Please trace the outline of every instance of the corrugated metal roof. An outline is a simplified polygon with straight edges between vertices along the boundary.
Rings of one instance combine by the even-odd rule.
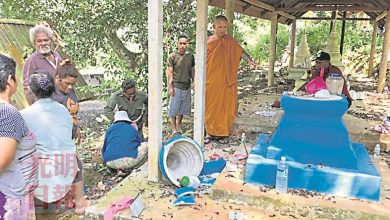
[[[11,19],[0,19],[0,53],[6,54],[10,56],[14,59],[17,64],[17,73],[18,86],[16,94],[13,97],[13,101],[15,105],[18,109],[22,109],[28,106],[24,93],[23,88],[23,84],[22,69],[24,62],[24,58],[25,54],[34,50],[30,42],[29,37],[29,29],[35,25],[35,23],[27,21]],[[81,100],[87,99],[92,97],[92,94],[87,94],[76,91],[77,96]],[[86,85],[86,83],[81,75],[79,75],[78,80],[76,87]],[[61,51],[57,51],[62,55],[65,54]]]

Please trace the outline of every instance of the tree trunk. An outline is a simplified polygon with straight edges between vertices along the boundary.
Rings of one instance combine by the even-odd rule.
[[[117,36],[115,27],[108,33],[108,35],[109,41],[108,41],[114,51],[119,58],[127,63],[129,69],[135,72],[138,68],[137,61],[139,55],[128,50],[125,45],[119,37]]]

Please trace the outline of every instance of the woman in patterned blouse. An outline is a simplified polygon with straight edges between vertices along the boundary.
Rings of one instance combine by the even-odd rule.
[[[33,192],[38,184],[37,172],[38,166],[36,154],[36,139],[34,134],[27,127],[21,115],[15,107],[10,104],[11,96],[16,93],[17,83],[15,73],[16,64],[12,59],[0,54],[0,146],[1,150],[0,159],[0,219],[35,219],[35,214]]]

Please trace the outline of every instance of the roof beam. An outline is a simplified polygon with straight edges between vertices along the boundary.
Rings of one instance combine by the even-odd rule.
[[[244,12],[252,6],[251,4],[247,4],[244,6],[243,7],[242,11]]]
[[[254,6],[271,11],[271,12],[276,11],[274,7],[270,5],[264,3],[260,1],[254,0],[244,0],[242,1],[253,5]],[[278,14],[287,18],[291,19],[295,19],[295,17],[286,13],[282,11],[277,11],[277,15]]]
[[[283,12],[277,11],[277,15],[278,14],[287,18],[290,19],[294,20],[295,18],[295,17],[287,13]]]
[[[385,17],[386,17],[387,13],[387,11],[386,11],[382,13],[375,18],[375,21],[378,21]]]
[[[275,9],[279,12],[279,11],[288,12],[297,12],[316,11],[336,11],[334,10],[343,11],[355,11],[374,12],[380,12],[387,11],[390,9],[388,8],[377,8],[373,7],[355,6],[313,6],[309,7],[305,7],[287,8],[279,8]]]
[[[301,17],[298,19],[305,20],[333,20],[332,18],[328,17]],[[345,18],[345,20],[355,20],[366,21],[373,20],[375,19],[367,18]],[[343,20],[343,18],[335,18],[338,20]]]
[[[357,4],[372,3],[372,0],[329,0],[325,2],[325,1],[306,0],[305,0],[300,0],[299,3],[310,3],[316,5],[326,5],[343,4]]]
[[[260,1],[254,0],[244,0],[242,1],[253,5],[257,7],[265,9],[269,11],[275,11],[275,8],[272,6],[264,3]]]

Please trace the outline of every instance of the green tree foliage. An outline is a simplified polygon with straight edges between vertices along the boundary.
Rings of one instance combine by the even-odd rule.
[[[349,21],[351,22],[346,22],[346,28],[344,45],[344,50],[349,51],[357,51],[362,50],[363,53],[368,54],[370,53],[371,45],[371,38],[372,32],[367,29],[360,26],[359,26],[357,22],[355,22]],[[341,33],[341,21],[337,26]]]
[[[147,6],[144,0],[134,0],[130,1],[122,0],[67,0],[51,1],[37,0],[33,1],[29,0],[22,0],[18,1],[8,0],[3,0],[0,13],[1,17],[30,20],[35,21],[43,20],[47,22],[58,34],[64,44],[63,50],[76,62],[79,68],[90,65],[95,65],[97,62],[108,70],[106,75],[108,76],[107,86],[117,87],[118,83],[112,83],[127,77],[133,77],[137,75],[144,76],[144,72],[138,64],[143,62],[142,52],[145,51],[145,46],[147,42],[146,32],[137,30],[145,30],[147,23]],[[129,50],[127,46],[128,41],[139,46],[139,51],[135,52]],[[141,83],[141,86],[146,85]]]
[[[372,31],[367,27],[363,28],[357,21],[347,21],[345,26],[344,47],[344,53],[349,51],[354,52],[360,51],[359,53],[369,54],[371,46],[371,37]],[[298,36],[298,40],[297,44],[299,44],[302,37],[303,33],[306,33],[308,42],[310,49],[311,54],[315,54],[319,51],[323,50],[326,46],[328,38],[330,31],[330,21],[307,21],[307,23],[303,29],[299,31]],[[340,44],[341,29],[342,23],[341,21],[336,21],[336,31],[338,35],[338,44]],[[378,45],[382,45],[380,41],[378,41]]]
[[[119,87],[120,81],[127,77],[132,77],[136,78],[141,89],[146,89],[147,81],[147,31],[147,0],[60,0],[56,1],[36,0],[1,0],[0,17],[29,20],[34,21],[43,20],[49,23],[62,39],[64,46],[63,50],[81,67],[92,65],[104,66],[107,70],[108,79],[102,87]],[[177,35],[184,33],[191,37],[194,33],[195,15],[195,6],[191,0],[180,0],[178,1],[164,1],[164,53],[172,52]]]
[[[237,39],[243,43],[251,56],[258,62],[268,62],[270,47],[270,22],[266,20],[260,19],[256,19],[246,16],[242,15],[237,18],[237,33],[235,33],[235,36],[239,36]],[[288,33],[288,26],[280,24],[278,26],[277,40],[276,49],[276,59],[280,59],[281,56],[288,43],[289,38]]]

